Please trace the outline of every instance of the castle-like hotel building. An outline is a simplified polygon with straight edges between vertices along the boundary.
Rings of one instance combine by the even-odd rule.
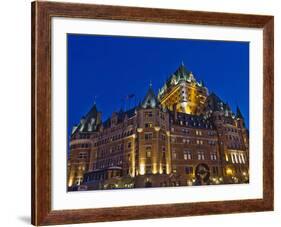
[[[159,91],[157,97],[150,85],[146,95],[139,105],[127,111],[114,112],[110,118],[102,123],[101,114],[95,104],[91,109],[72,130],[68,163],[68,191],[85,190],[123,188],[178,186],[216,184],[243,183],[249,182],[249,135],[239,108],[234,114],[229,106],[213,93],[209,94],[207,89],[202,82],[196,81],[195,76],[182,65],[174,72]]]

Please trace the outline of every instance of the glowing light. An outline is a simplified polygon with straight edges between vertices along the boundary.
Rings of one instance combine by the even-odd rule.
[[[160,129],[160,127],[158,126],[156,126],[154,127],[155,131],[159,131]]]
[[[232,175],[233,173],[232,169],[231,168],[227,168],[226,171],[227,175]]]
[[[139,173],[140,175],[144,175],[145,173],[145,164],[143,163],[140,164],[140,169]]]
[[[153,163],[153,168],[152,172],[153,174],[157,174],[157,163]]]
[[[162,163],[160,163],[159,168],[159,173],[162,174],[163,172]]]
[[[68,187],[71,187],[73,183],[73,178],[70,178],[69,182],[68,183]]]
[[[228,155],[226,154],[225,153],[225,158],[228,163],[229,159],[228,161]]]
[[[137,128],[137,132],[141,133],[143,130],[143,128]]]

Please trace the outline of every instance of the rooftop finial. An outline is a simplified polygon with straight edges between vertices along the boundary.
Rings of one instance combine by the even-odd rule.
[[[152,85],[152,81],[150,80],[149,86],[151,89]]]
[[[181,65],[184,66],[184,61],[182,59]]]
[[[94,105],[96,105],[96,101],[97,97],[95,94],[94,99]]]

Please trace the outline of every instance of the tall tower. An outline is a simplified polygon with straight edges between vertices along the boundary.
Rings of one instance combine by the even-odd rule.
[[[157,98],[150,84],[150,86],[145,97],[142,102],[139,109],[137,114],[138,118],[138,127],[137,131],[138,145],[138,175],[170,174],[171,170],[171,158],[169,140],[169,135],[168,131],[169,127],[169,116],[167,110],[165,113],[160,107]]]
[[[170,77],[159,91],[158,98],[162,106],[170,110],[176,110],[177,112],[181,112],[189,114],[201,114],[208,92],[207,88],[203,84],[202,82],[197,82],[193,74],[185,68],[183,62],[179,67]]]

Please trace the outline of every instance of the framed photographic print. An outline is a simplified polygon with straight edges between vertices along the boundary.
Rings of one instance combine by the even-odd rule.
[[[159,9],[83,4],[44,2],[32,2],[32,225],[45,225],[155,218],[243,212],[273,211],[274,186],[273,181],[273,94],[274,18],[269,16]]]

